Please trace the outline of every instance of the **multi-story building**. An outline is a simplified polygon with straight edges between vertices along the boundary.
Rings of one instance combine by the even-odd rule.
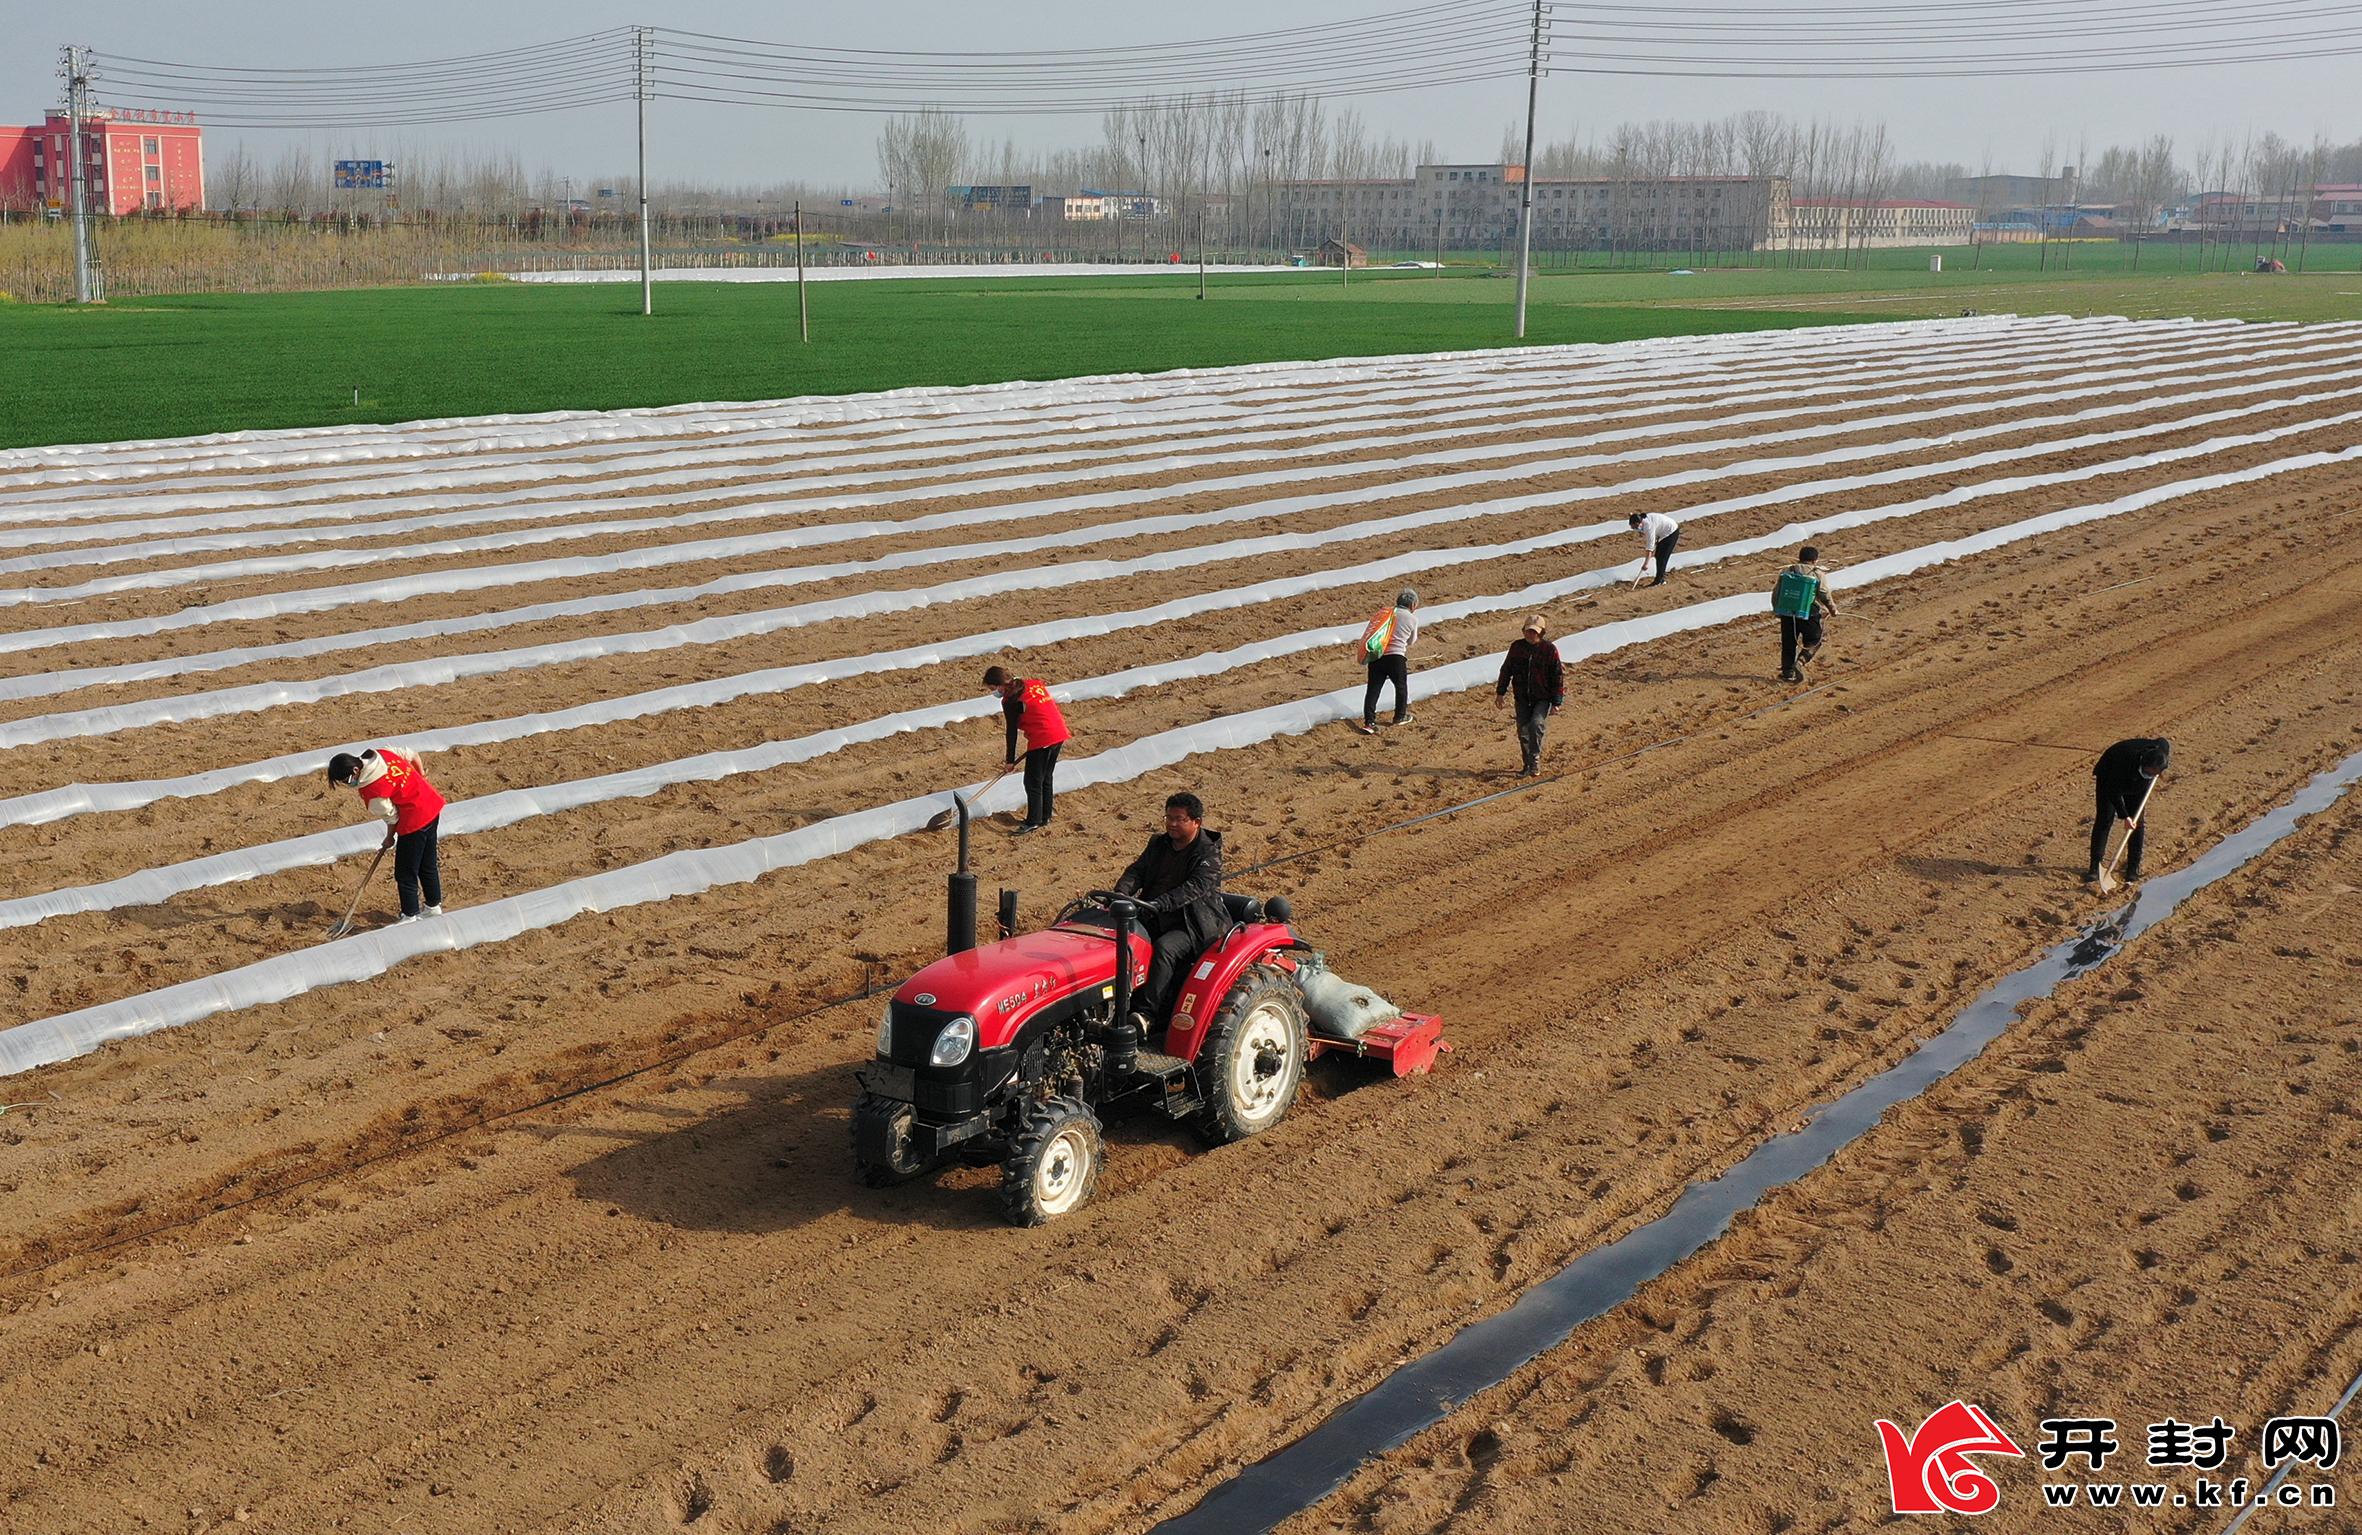
[[[1159,199],[1144,193],[1114,192],[1085,189],[1070,194],[1044,196],[1038,205],[1042,216],[1076,221],[1148,220],[1165,211]]]
[[[1880,248],[1970,244],[1974,237],[1977,209],[1966,203],[1903,199],[1870,201],[1819,197],[1791,198],[1791,243],[1800,248]]]
[[[1995,210],[2077,200],[2080,179],[2076,168],[2069,165],[2058,176],[2037,176],[2008,173],[1954,178],[1943,187],[1949,198],[1965,201],[1982,210]]]
[[[2310,214],[2315,229],[2339,232],[2362,228],[2362,184],[2342,183],[2315,184]]]
[[[205,202],[202,131],[190,113],[99,108],[86,116],[80,133],[87,207],[91,212],[121,214],[142,210],[199,209]],[[38,128],[0,129],[0,202],[65,208],[69,193],[70,165],[67,143],[71,130],[66,112],[53,109]]]
[[[1713,248],[1774,249],[1786,238],[1790,187],[1785,177],[1719,177],[1538,179],[1533,183],[1534,238],[1541,247],[1656,249]],[[1421,165],[1412,178],[1283,182],[1271,187],[1267,227],[1274,243],[1301,247],[1339,236],[1368,246],[1469,248],[1500,243],[1516,234],[1526,168],[1510,164]]]
[[[2195,202],[2192,220],[2198,227],[2212,231],[2277,231],[2297,225],[2307,216],[2307,199],[2297,194],[2258,196],[2241,193],[2214,192],[2202,195]]]

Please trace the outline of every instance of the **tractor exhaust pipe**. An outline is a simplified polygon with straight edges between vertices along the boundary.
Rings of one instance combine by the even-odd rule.
[[[946,952],[950,956],[976,948],[977,876],[969,870],[971,830],[971,812],[965,796],[955,796],[958,830],[958,863],[956,871],[949,877],[947,909]]]
[[[1135,1071],[1142,1037],[1132,1015],[1131,938],[1133,926],[1129,910],[1120,906],[1113,912],[1116,959],[1112,998],[1112,1023],[1107,1051],[1107,1069],[1115,1076],[1128,1075]]]

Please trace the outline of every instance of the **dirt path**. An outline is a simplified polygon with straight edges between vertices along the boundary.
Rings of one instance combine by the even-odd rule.
[[[2171,505],[1882,588],[1840,629],[1827,687],[1781,706],[1759,630],[1713,630],[1647,647],[1584,677],[1553,743],[1567,778],[1410,831],[1329,847],[1340,834],[1491,790],[1512,753],[1485,700],[1422,702],[1418,727],[1371,744],[1343,731],[1260,746],[1204,763],[1239,861],[1302,855],[1242,884],[1289,888],[1340,966],[1399,999],[1442,1011],[1462,1047],[1438,1076],[1407,1085],[1318,1072],[1313,1099],[1266,1140],[1205,1156],[1176,1136],[1117,1131],[1111,1182],[1096,1205],[1038,1234],[994,1225],[981,1174],[872,1196],[846,1176],[850,1067],[867,1053],[875,1003],[811,1006],[923,958],[945,850],[921,838],[741,887],[404,967],[372,987],[320,993],[117,1047],[12,1083],[0,1125],[0,1503],[27,1529],[1134,1530],[1594,1244],[1653,1213],[1803,1108],[1893,1060],[2088,905],[2069,871],[2080,859],[2087,762],[2062,744],[2161,730],[2184,764],[2156,830],[2161,866],[2284,794],[2356,739],[2362,538],[2338,478]],[[2142,1283],[2211,1281],[2242,1242],[2292,1265],[2307,1239],[2295,1204],[2239,1215],[2241,1182],[2217,1163],[2192,1201],[2161,1193],[2139,1143],[2078,1204],[2029,1189],[1951,1191],[1934,1170],[2022,1182],[2053,1121],[1997,1124],[1973,1158],[1941,1117],[1906,1154],[1866,1146],[1763,1220],[1798,1263],[1766,1262],[1765,1278],[1670,1290],[1614,1325],[1663,1331],[1671,1430],[1643,1402],[1646,1361],[1611,1345],[1598,1413],[1664,1459],[1597,1459],[1653,1493],[1648,1524],[1746,1529],[1825,1464],[1836,1512],[1858,1516],[1876,1467],[1714,1435],[1713,1389],[1669,1353],[1702,1315],[1723,1352],[1715,1380],[1771,1374],[1880,1297],[1968,1276],[2033,1337],[2025,1372],[1939,1348],[1897,1415],[1944,1369],[2007,1377],[2030,1400],[2156,1310]],[[2268,1053],[2299,1049],[2197,969],[2172,1017],[2259,1053],[2243,1086],[2190,1070],[2145,1077],[2124,1113],[2166,1138],[2222,1116],[2227,1098],[2269,1111],[2227,1158],[2343,1136],[2341,1054],[2314,1045],[2309,1099],[2284,1115]],[[1043,845],[987,845],[987,878],[1022,885],[1029,918],[1090,881],[1146,835],[1161,782],[1076,795]],[[1498,1517],[1585,1522],[1609,1504],[1590,1457],[1580,1359],[1521,1409],[1540,1426],[1479,1450],[1541,1477]],[[1488,1517],[1505,1484],[1458,1466],[1472,1423],[1322,1514],[1441,1524]],[[2244,1410],[2352,1370],[2337,1339],[2279,1330],[2209,1333],[2227,1382],[2274,1358]],[[1851,1247],[1878,1199],[1874,1151],[1932,1192],[1923,1217],[1950,1235],[1904,1251]],[[1654,1513],[1704,1447],[1767,1467],[1761,1479],[1724,1470],[1700,1517]],[[2140,1246],[2160,1258],[2138,1272],[2115,1236],[2094,1251],[2055,1212],[2132,1222],[2167,1210]],[[2061,1044],[2040,1020],[1978,1070],[2025,1072]],[[2093,1020],[2065,1077],[2043,1074],[2041,1097],[2080,1081],[2123,1006]],[[2004,1205],[2028,1235],[2013,1244],[1945,1214]],[[1789,1369],[1799,1423],[1832,1411],[1830,1383]],[[1794,1273],[1803,1318],[1756,1297]],[[653,1062],[674,1062],[562,1101],[542,1101]]]

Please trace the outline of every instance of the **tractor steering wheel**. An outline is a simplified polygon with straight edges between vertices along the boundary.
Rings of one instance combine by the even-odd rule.
[[[1097,907],[1112,911],[1120,910],[1132,916],[1136,921],[1150,910],[1146,903],[1105,890],[1090,890],[1070,901],[1061,909],[1056,921],[1063,922],[1088,908]]]

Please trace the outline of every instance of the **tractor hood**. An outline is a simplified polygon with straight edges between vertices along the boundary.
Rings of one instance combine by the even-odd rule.
[[[1114,978],[1114,946],[1110,930],[1081,922],[1020,936],[942,958],[915,973],[895,993],[894,1002],[948,1014],[966,1014],[976,1020],[979,1047],[990,1049],[1006,1044],[1018,1028],[1039,1007],[1091,988],[1111,985]],[[1152,943],[1135,930],[1132,935],[1135,986],[1144,980]]]

